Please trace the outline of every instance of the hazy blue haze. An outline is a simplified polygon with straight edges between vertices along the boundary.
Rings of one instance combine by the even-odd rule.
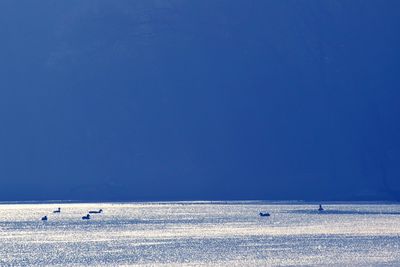
[[[194,1],[172,0],[101,1],[21,1],[3,0],[0,6],[0,200],[82,199],[98,200],[245,199],[400,199],[400,140],[399,136],[400,94],[400,1],[339,0],[277,1],[219,0]]]

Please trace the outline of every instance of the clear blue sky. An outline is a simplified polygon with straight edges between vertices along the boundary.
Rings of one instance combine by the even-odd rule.
[[[93,1],[67,0],[19,1],[3,0],[0,6],[0,200],[35,200],[58,199],[116,200],[229,199],[304,199],[311,200],[400,199],[400,50],[400,1],[338,0],[325,1],[245,0],[225,0],[185,1],[181,0]]]

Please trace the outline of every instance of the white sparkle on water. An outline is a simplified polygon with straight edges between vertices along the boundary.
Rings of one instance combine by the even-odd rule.
[[[191,266],[204,265],[246,266],[325,265],[385,265],[400,266],[400,205],[366,204],[333,204],[325,206],[326,211],[322,213],[317,212],[317,205],[307,204],[271,204],[260,202],[235,202],[219,203],[197,202],[165,203],[29,204],[0,204],[0,266],[53,265],[73,266],[90,265],[102,266],[119,265],[187,265]],[[93,214],[91,220],[85,221],[80,218],[89,211],[100,208],[105,212],[101,214]],[[258,217],[260,211],[271,212],[271,217]],[[55,214],[51,212],[61,206],[61,214]],[[49,220],[45,223],[39,219],[46,214]]]

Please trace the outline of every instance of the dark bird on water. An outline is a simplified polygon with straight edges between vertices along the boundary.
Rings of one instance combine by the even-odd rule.
[[[89,211],[90,214],[96,214],[101,213],[104,211],[101,209],[97,210],[99,211],[93,210]]]
[[[61,208],[59,207],[58,209],[53,211],[53,213],[60,213],[61,212]]]

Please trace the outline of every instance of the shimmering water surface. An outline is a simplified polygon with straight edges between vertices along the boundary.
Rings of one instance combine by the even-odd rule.
[[[242,266],[289,265],[377,265],[400,266],[400,205],[386,204],[325,204],[325,212],[319,213],[315,204],[274,204],[262,202],[237,202],[219,203],[197,202],[163,203],[31,204],[0,204],[0,266],[49,265],[105,265],[208,265]],[[100,208],[105,212],[101,214],[94,214],[90,221],[84,221],[80,218],[90,210]],[[270,217],[258,217],[260,210],[272,213]],[[48,222],[42,222],[39,218],[48,214]],[[55,214],[51,212],[61,206],[61,214]]]

